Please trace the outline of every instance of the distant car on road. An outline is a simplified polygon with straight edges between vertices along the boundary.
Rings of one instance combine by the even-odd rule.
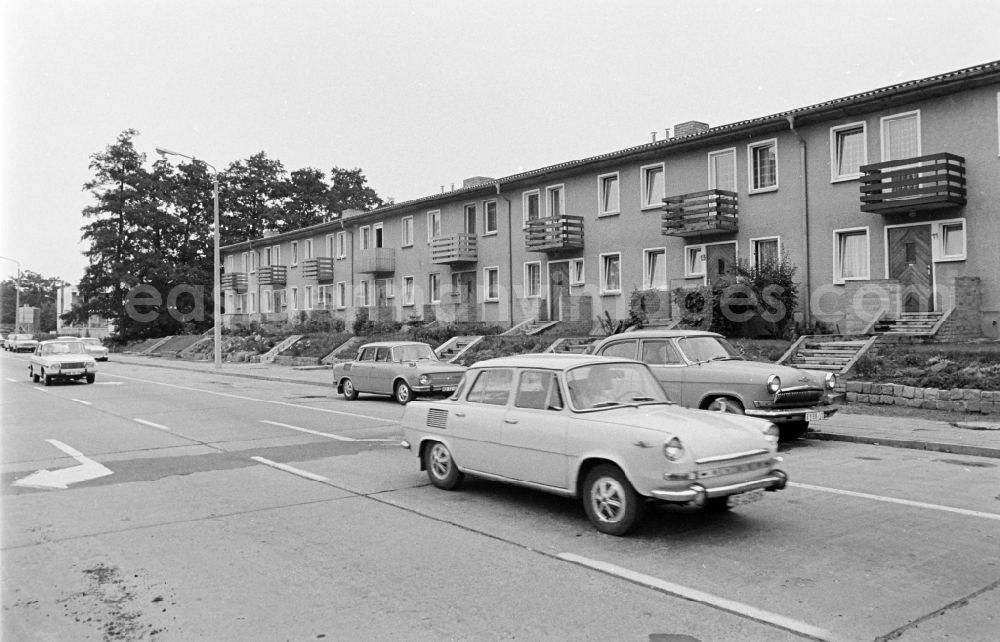
[[[648,499],[724,510],[757,500],[766,492],[784,489],[788,476],[777,468],[778,428],[769,422],[748,417],[691,410],[670,402],[648,366],[637,361],[584,355],[546,354],[499,358],[476,363],[469,369],[458,391],[448,400],[414,402],[405,408],[402,420],[405,446],[417,455],[432,484],[447,491],[457,487],[465,474],[516,484],[568,497],[581,498],[587,515],[598,530],[613,535],[624,535],[639,521]]]
[[[77,380],[84,379],[89,384],[94,383],[97,370],[96,361],[88,354],[82,342],[78,341],[50,340],[42,342],[37,346],[29,364],[29,377],[35,382],[43,381],[46,386],[57,380]]]
[[[9,335],[4,347],[9,351],[18,352],[29,352],[34,351],[38,344],[31,334],[16,333]]]
[[[86,337],[79,340],[83,343],[86,350],[96,361],[108,361],[109,349],[103,345],[100,339],[92,337]]]
[[[417,342],[401,342],[379,342],[367,344],[360,348],[354,360],[336,364],[333,370],[333,383],[339,393],[349,400],[355,400],[359,393],[370,393],[392,395],[399,404],[406,404],[418,396],[451,394],[468,368],[439,360],[428,344]]]
[[[592,354],[637,359],[649,365],[671,399],[687,407],[728,412],[762,418],[778,424],[784,438],[795,438],[804,433],[810,422],[827,419],[840,408],[832,403],[836,374],[795,368],[772,363],[746,360],[721,334],[699,331],[650,329],[613,335],[603,339],[593,347]]]

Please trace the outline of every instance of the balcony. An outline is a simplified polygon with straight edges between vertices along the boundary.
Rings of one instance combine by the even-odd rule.
[[[861,211],[882,214],[908,213],[914,211],[960,207],[966,204],[965,158],[949,153],[938,153],[930,155],[866,165],[860,168],[863,175],[860,179]]]
[[[475,263],[478,259],[477,238],[475,234],[462,233],[451,236],[432,239],[431,250],[431,257],[432,263],[439,264]]]
[[[324,257],[322,258],[314,258],[302,260],[302,276],[304,280],[318,282],[332,282],[334,279],[334,258]]]
[[[684,237],[718,233],[730,233],[738,231],[738,198],[735,192],[714,189],[664,198],[664,210],[661,228],[663,235]]]
[[[287,267],[282,265],[273,265],[271,266],[262,266],[257,269],[258,285],[285,285],[287,282]]]
[[[584,245],[583,230],[583,217],[565,215],[561,216],[541,218],[529,221],[526,230],[526,250],[532,252],[555,253],[582,249]]]
[[[239,293],[243,293],[247,291],[248,287],[248,275],[244,272],[233,272],[229,273],[224,273],[221,277],[221,289],[235,291]]]
[[[357,257],[356,271],[359,273],[376,274],[390,274],[395,272],[395,250],[392,248],[372,248],[360,251]]]

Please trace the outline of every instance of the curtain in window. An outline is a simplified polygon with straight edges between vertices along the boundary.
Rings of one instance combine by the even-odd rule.
[[[602,212],[614,212],[619,211],[619,188],[617,176],[610,176],[602,179]]]
[[[716,154],[711,156],[711,179],[712,183],[711,188],[715,189],[736,192],[735,164],[735,152],[728,152],[723,154]]]
[[[755,254],[756,265],[759,267],[769,263],[776,263],[778,260],[778,243],[777,239],[758,241],[755,244]]]
[[[540,265],[536,264],[529,264],[527,267],[527,281],[526,285],[527,289],[527,296],[536,296],[540,294]]]
[[[914,115],[901,118],[896,118],[885,121],[884,126],[885,161],[903,159],[915,157],[919,155],[917,119]]]
[[[765,145],[753,149],[753,161],[754,189],[760,189],[776,185],[776,158],[774,145]]]
[[[539,198],[538,194],[529,194],[526,199],[527,220],[530,221],[535,220],[539,218]]]
[[[667,284],[666,281],[665,251],[653,251],[646,253],[646,268],[647,282],[644,287],[648,288],[665,289]]]
[[[660,204],[664,194],[664,177],[662,168],[651,168],[646,171],[646,182],[645,201],[644,205]]]
[[[964,228],[960,223],[953,225],[943,225],[941,229],[942,239],[942,252],[944,256],[960,256],[964,254]]]
[[[860,167],[864,162],[863,154],[864,150],[864,141],[863,128],[859,127],[837,132],[836,146],[837,172],[838,176],[857,174]]]
[[[563,212],[562,205],[562,189],[554,189],[549,191],[549,207],[548,216],[555,217],[562,216]]]
[[[604,275],[604,291],[613,291],[620,290],[620,257],[617,255],[603,257]]]
[[[838,247],[840,268],[840,278],[844,279],[851,278],[863,278],[867,276],[866,234],[862,232],[840,234]]]

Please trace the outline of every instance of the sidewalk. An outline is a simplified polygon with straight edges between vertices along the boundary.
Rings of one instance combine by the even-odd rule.
[[[973,456],[1000,458],[1000,421],[994,416],[980,416],[957,413],[951,422],[927,420],[911,417],[893,417],[838,413],[830,419],[812,423],[805,439],[841,441]],[[205,372],[219,375],[326,387],[332,391],[332,371],[326,366],[300,367],[254,363],[223,363],[221,369],[216,369],[212,361],[191,361],[115,353],[111,355],[111,362],[159,368]]]

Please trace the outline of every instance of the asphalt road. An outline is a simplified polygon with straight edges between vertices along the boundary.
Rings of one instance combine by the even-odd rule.
[[[783,467],[794,480],[787,490],[723,515],[676,507],[656,507],[635,535],[618,539],[596,533],[576,502],[484,481],[469,480],[455,493],[430,488],[414,456],[398,447],[400,405],[373,397],[349,403],[320,388],[107,363],[95,383],[43,386],[27,380],[25,355],[0,358],[2,441],[2,630],[4,640],[362,640],[518,639],[671,640],[995,640],[1000,624],[1000,469],[998,460],[834,442],[804,441],[785,448]]]

